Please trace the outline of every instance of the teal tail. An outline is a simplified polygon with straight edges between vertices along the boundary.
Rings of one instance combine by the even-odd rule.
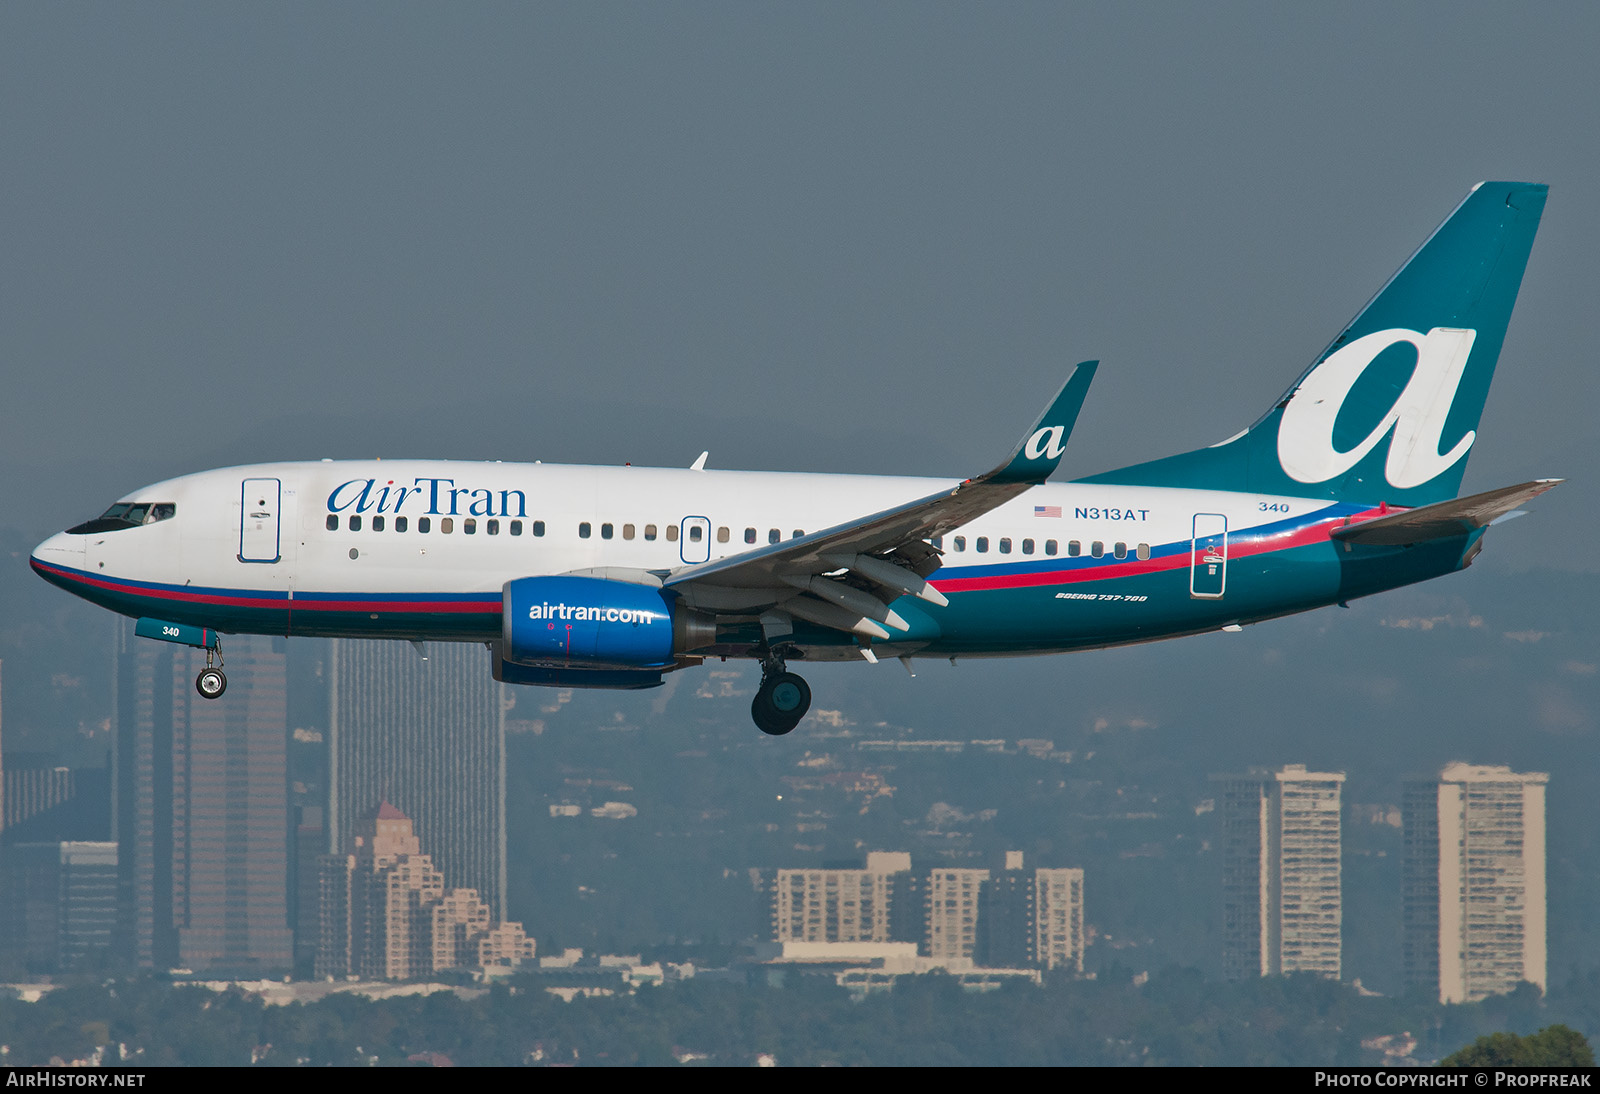
[[[1456,497],[1548,191],[1545,185],[1513,182],[1481,182],[1256,424],[1222,444],[1091,477],[1081,481],[1228,490],[1420,506]]]

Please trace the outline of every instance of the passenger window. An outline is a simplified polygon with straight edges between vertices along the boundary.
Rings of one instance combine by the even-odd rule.
[[[473,518],[467,518],[463,520],[463,530],[464,534],[472,535],[476,533],[476,520]]]
[[[430,517],[419,517],[418,524],[418,529],[419,533],[425,534],[430,531],[431,521]]]
[[[440,523],[440,530],[442,534],[450,534],[453,532],[454,520],[450,517],[442,517]]]
[[[676,524],[666,526],[665,531],[665,537],[668,542],[677,542],[678,538],[678,528]]]
[[[337,515],[333,514],[329,514],[326,518],[325,525],[326,530],[333,531],[338,530],[339,524],[339,519]]]
[[[976,538],[975,545],[977,553],[985,553],[988,551],[989,543],[988,537],[981,536]]]
[[[1068,557],[1079,557],[1081,554],[1081,546],[1080,541],[1074,540],[1070,540],[1068,546]]]
[[[999,552],[1007,554],[1011,553],[1012,543],[1010,537],[1001,537],[998,544]]]
[[[376,515],[372,518],[371,525],[371,531],[380,532],[385,529],[385,517],[382,515]]]
[[[532,523],[532,534],[536,537],[544,537],[546,530],[545,521],[537,520]]]
[[[590,522],[580,522],[578,531],[580,538],[586,539],[591,537],[592,528]]]
[[[792,538],[801,538],[804,534],[803,530],[799,529],[794,529],[792,534]]]
[[[1025,555],[1032,555],[1035,549],[1034,540],[1025,538],[1022,542],[1022,553]]]
[[[396,516],[394,524],[395,531],[402,533],[406,532],[408,527],[408,518],[404,516]]]
[[[1053,539],[1048,539],[1045,544],[1045,554],[1049,556],[1055,556],[1058,552],[1058,542]]]
[[[612,539],[614,535],[614,526],[610,523],[603,523],[601,526],[601,538],[608,540]]]
[[[778,544],[781,540],[781,533],[779,529],[774,528],[769,530],[768,539],[768,544]]]
[[[747,544],[755,544],[757,541],[757,533],[756,529],[752,527],[747,527],[744,533],[744,542]]]
[[[486,522],[486,534],[493,536],[499,534],[500,526],[498,519],[491,519]]]
[[[644,527],[643,538],[647,541],[654,541],[657,537],[657,527],[653,524],[648,524]]]
[[[635,538],[635,525],[631,524],[624,524],[622,530],[622,539],[630,541]]]
[[[1148,543],[1138,543],[1136,549],[1136,557],[1141,560],[1148,560],[1150,557],[1150,547]]]
[[[1127,555],[1127,546],[1125,542],[1118,541],[1114,543],[1113,550],[1114,557],[1118,559],[1124,559]]]
[[[958,552],[964,552],[966,545],[966,540],[964,536],[958,536],[953,537],[954,550]]]
[[[730,540],[730,529],[725,526],[719,526],[717,530],[717,543],[727,544]]]
[[[943,543],[942,545],[943,536],[935,536],[928,542],[937,550],[942,550]]]
[[[1090,553],[1092,557],[1097,558],[1103,557],[1104,553],[1104,546],[1103,541],[1092,541],[1090,548]]]
[[[362,527],[362,517],[359,515],[351,515],[348,519],[348,528],[352,531],[359,531]]]
[[[689,538],[691,542],[697,543],[702,540],[704,534],[704,530],[700,525],[696,524],[689,527]]]
[[[509,531],[512,536],[521,536],[523,529],[521,520],[514,520],[510,522]]]

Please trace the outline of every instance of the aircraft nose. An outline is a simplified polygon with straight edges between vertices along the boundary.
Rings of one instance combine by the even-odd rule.
[[[85,557],[87,537],[73,535],[63,532],[52,536],[35,548],[31,556],[30,563],[36,572],[45,573],[44,567],[55,565],[82,569]]]

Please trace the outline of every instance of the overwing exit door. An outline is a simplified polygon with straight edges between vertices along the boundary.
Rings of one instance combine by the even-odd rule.
[[[711,524],[708,518],[701,516],[687,516],[681,521],[680,534],[680,557],[685,564],[703,563],[709,560],[711,549]]]

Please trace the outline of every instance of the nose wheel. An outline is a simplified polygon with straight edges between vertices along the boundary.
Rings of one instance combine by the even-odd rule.
[[[809,709],[811,702],[811,691],[805,680],[797,675],[783,670],[780,666],[776,671],[764,672],[761,684],[752,703],[751,713],[753,721],[762,732],[776,736],[783,735],[793,730]]]
[[[221,697],[227,688],[227,678],[221,667],[220,642],[215,649],[207,648],[206,653],[207,666],[196,677],[196,690],[204,699],[213,700]]]

